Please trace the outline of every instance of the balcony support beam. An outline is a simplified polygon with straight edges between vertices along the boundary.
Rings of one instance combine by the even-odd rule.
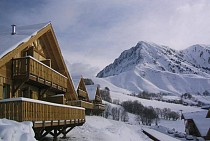
[[[25,83],[26,82],[28,81],[28,76],[27,76],[22,79],[18,81],[18,82],[13,79],[12,92],[12,97],[15,97],[15,92],[16,94],[17,90],[21,88]]]
[[[48,88],[42,89],[39,90],[39,99],[42,99],[44,94],[51,88],[49,86]]]

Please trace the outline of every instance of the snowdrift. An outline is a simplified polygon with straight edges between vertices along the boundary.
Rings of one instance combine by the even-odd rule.
[[[34,139],[35,134],[32,128],[32,123],[30,122],[21,122],[21,123],[14,121],[6,119],[0,119],[0,141],[36,141],[35,137]]]

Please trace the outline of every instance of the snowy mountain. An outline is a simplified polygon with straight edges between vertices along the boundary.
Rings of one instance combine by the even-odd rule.
[[[202,93],[206,90],[210,92],[210,46],[202,45],[195,45],[181,51],[177,51],[172,49],[168,47],[146,42],[141,41],[134,47],[128,50],[123,51],[119,57],[111,64],[106,67],[101,71],[97,75],[97,77],[104,78],[119,87],[127,89],[135,92],[146,91],[150,92],[157,93],[180,94],[187,92],[194,94]]]

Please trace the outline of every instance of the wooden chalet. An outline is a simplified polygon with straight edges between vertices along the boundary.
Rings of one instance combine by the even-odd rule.
[[[93,104],[89,99],[89,98],[85,85],[84,78],[80,77],[82,78],[74,78],[73,80],[75,88],[76,92],[77,90],[78,100],[70,101],[69,100],[68,104],[73,106],[82,107],[86,109],[85,111],[88,116],[90,114],[92,110],[94,105]]]
[[[99,115],[105,110],[105,106],[102,102],[101,94],[100,93],[99,86],[97,85],[86,85],[86,87],[89,97],[90,100],[94,105],[92,112],[94,115]]]
[[[12,25],[12,28],[6,29],[0,35],[0,110],[0,118],[5,118],[18,121],[32,121],[34,125],[33,126],[37,139],[40,139],[48,134],[52,134],[56,139],[58,135],[62,134],[65,136],[73,127],[81,125],[85,122],[85,109],[72,106],[65,105],[69,101],[78,100],[77,94],[61,53],[56,37],[51,24],[49,23],[42,23],[44,24],[39,24],[27,26],[18,26]]]
[[[184,119],[185,123],[185,130],[187,134],[192,135],[197,137],[201,137],[205,139],[206,140],[210,140],[210,118],[208,116],[209,111],[196,111],[198,112],[184,113],[182,115],[182,119]]]

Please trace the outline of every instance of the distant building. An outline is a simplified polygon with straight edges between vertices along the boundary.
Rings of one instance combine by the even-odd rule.
[[[185,123],[185,130],[187,134],[192,135],[199,137],[202,137],[207,140],[210,140],[210,110],[205,110],[207,111],[200,111],[187,113],[183,113],[182,115],[182,119],[184,119]]]
[[[99,86],[95,84],[93,85],[86,85],[86,87],[89,97],[90,100],[94,105],[92,112],[92,113],[96,115],[100,115],[105,109],[105,106],[102,102],[101,94],[100,93]]]
[[[92,110],[93,110],[94,104],[93,105],[92,101],[89,100],[89,96],[87,91],[86,88],[85,84],[84,79],[83,77],[79,78],[74,78],[73,80],[75,89],[77,93],[78,99],[79,100],[76,100],[68,101],[67,105],[68,104],[73,106],[82,107],[86,109],[85,112],[87,115],[91,114]]]

